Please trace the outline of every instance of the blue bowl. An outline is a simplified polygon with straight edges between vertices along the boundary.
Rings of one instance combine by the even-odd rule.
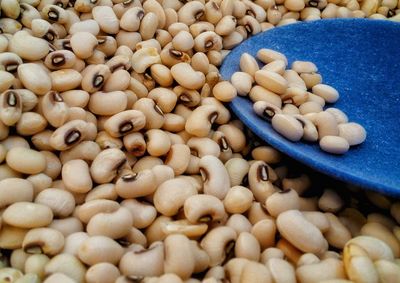
[[[220,70],[224,79],[229,80],[232,74],[239,70],[239,59],[242,53],[246,52],[255,56],[258,50],[262,48],[274,49],[285,54],[290,64],[295,60],[305,60],[315,62],[322,76],[323,82],[336,88],[340,94],[340,99],[335,104],[326,106],[342,109],[348,116],[350,121],[359,123],[364,126],[367,132],[367,140],[362,144],[352,148],[345,155],[339,156],[323,152],[318,145],[301,142],[294,143],[287,140],[274,131],[268,123],[253,113],[251,101],[247,98],[237,97],[230,104],[232,111],[257,135],[269,144],[291,157],[321,172],[336,178],[362,187],[393,196],[400,196],[400,24],[388,21],[361,19],[335,19],[298,23],[273,29],[257,35],[245,41],[235,48],[225,59]]]

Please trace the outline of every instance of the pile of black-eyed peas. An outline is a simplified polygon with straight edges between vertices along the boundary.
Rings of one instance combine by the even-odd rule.
[[[380,283],[398,283],[400,276],[400,204],[398,200],[333,181],[294,163],[275,149],[261,142],[238,120],[231,114],[225,104],[243,91],[234,83],[222,81],[218,69],[228,51],[253,34],[294,22],[338,17],[399,18],[400,6],[397,0],[221,0],[199,1],[159,0],[1,0],[0,37],[0,282],[34,283],[107,282],[266,283]]]

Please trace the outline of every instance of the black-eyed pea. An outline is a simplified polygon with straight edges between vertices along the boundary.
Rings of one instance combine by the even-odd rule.
[[[307,102],[311,101],[314,102],[315,102],[319,104],[323,107],[324,107],[326,103],[325,104],[325,100],[321,97],[312,93],[313,92],[307,92],[308,94]]]
[[[67,121],[69,113],[69,107],[64,101],[62,97],[58,92],[54,91],[50,91],[42,97],[39,104],[43,113],[43,115],[47,120],[53,127],[60,127]]]
[[[101,30],[109,34],[117,34],[119,30],[119,21],[112,8],[107,6],[97,6],[92,9],[93,20],[94,18],[99,25]]]
[[[216,98],[220,101],[225,102],[229,102],[233,100],[237,95],[237,91],[235,87],[229,82],[228,81],[224,81],[216,84],[213,89],[212,92],[215,98]]]
[[[178,10],[178,21],[184,23],[189,26],[194,23],[201,18],[204,14],[205,7],[203,3],[200,2],[196,3],[189,3],[189,2],[184,5]]]
[[[132,171],[135,172],[140,172],[146,170],[152,170],[155,166],[159,165],[163,165],[163,161],[161,158],[147,155],[149,156],[145,156],[135,161],[134,165],[132,167]]]
[[[102,132],[98,132],[96,137],[95,142],[99,145],[101,149],[113,148],[117,148],[121,149],[123,145],[122,141],[119,139],[111,136],[105,131],[100,131]]]
[[[236,232],[238,234],[242,232],[250,232],[252,228],[252,224],[250,222],[247,218],[247,217],[241,214],[232,214],[229,218],[225,224],[228,228],[229,227],[233,228]]]
[[[12,204],[5,209],[2,215],[2,222],[20,228],[36,228],[45,226],[51,223],[53,216],[52,210],[45,205],[21,201]]]
[[[62,253],[66,254],[70,254],[76,256],[78,256],[78,252],[82,243],[87,239],[89,238],[88,234],[85,232],[80,232],[75,232],[67,236],[65,236],[64,246],[62,252]]]
[[[231,77],[231,81],[232,85],[236,88],[237,92],[238,95],[242,96],[246,96],[250,91],[252,87],[252,85],[254,81],[253,77],[249,74],[245,72],[235,72]]]
[[[273,280],[273,282],[280,283],[293,283],[297,282],[296,279],[295,270],[291,264],[287,261],[283,259],[279,258],[272,258],[267,261],[266,265],[268,269],[269,270]]]
[[[186,121],[185,128],[188,133],[195,136],[200,137],[204,137],[208,135],[211,129],[212,125],[218,117],[218,110],[217,106],[213,105],[203,105],[196,108],[190,115]]]
[[[330,213],[325,213],[325,214],[329,221],[330,225],[329,229],[324,233],[324,235],[329,244],[332,246],[342,249],[345,245],[351,238],[351,234],[350,232],[340,221],[334,214]]]
[[[4,221],[4,218],[2,221],[2,226],[0,232],[0,247],[3,249],[19,249],[22,247],[22,243],[25,236],[29,229],[22,228],[18,228],[14,226],[7,225]],[[6,264],[8,265],[8,261]]]
[[[86,59],[92,56],[97,45],[98,45],[98,41],[96,37],[92,33],[83,31],[81,31],[73,34],[70,39],[70,44],[73,51],[75,55],[82,59]]]
[[[238,21],[238,24],[244,27],[249,35],[254,35],[260,32],[261,32],[261,26],[259,22],[253,17],[249,15],[246,15]]]
[[[242,186],[233,186],[228,192],[223,201],[224,205],[225,208],[228,213],[243,213],[249,209],[253,200],[253,196],[252,192],[248,189]]]
[[[321,261],[318,263],[303,265],[296,269],[296,275],[300,283],[308,282],[313,283],[320,282],[324,280],[335,279],[345,279],[346,275],[342,261],[335,259],[330,258]]]
[[[203,86],[205,82],[205,78],[204,74],[198,71],[196,71],[187,63],[178,63],[171,68],[171,73],[174,79],[182,86],[188,89],[198,89]]]
[[[298,87],[288,87],[285,92],[281,97],[284,104],[293,104],[298,107],[307,101],[309,96],[308,92]]]
[[[276,231],[277,230],[276,225],[274,220],[270,219],[263,219],[265,220],[261,220],[254,224],[252,228],[251,227],[251,232],[258,241],[260,245],[262,250],[267,249],[265,248],[273,247],[275,243]]]
[[[94,282],[100,283],[115,282],[116,279],[120,276],[120,272],[118,268],[110,263],[104,262],[102,263],[98,263],[90,267],[87,271],[85,275],[85,278],[86,282],[91,283],[96,283]]]
[[[145,169],[137,173],[128,173],[122,176],[117,180],[115,189],[118,195],[123,198],[133,198],[150,195],[156,191],[157,185],[154,181],[155,181],[155,177],[153,172],[149,169]]]
[[[243,258],[233,258],[228,261],[224,266],[224,270],[226,274],[226,279],[230,280],[230,282],[235,283],[241,283],[240,279],[243,272],[244,266],[249,262],[251,262],[247,259]]]
[[[327,250],[328,244],[319,229],[305,218],[300,211],[296,210],[288,210],[278,215],[277,221],[277,227],[282,236],[295,246],[301,250],[305,252],[312,252],[317,254],[322,253]]]
[[[285,61],[278,59],[279,60],[275,60],[265,65],[262,69],[263,70],[271,71],[280,74],[278,75],[283,75],[285,71],[286,65]]]
[[[20,270],[24,270],[24,266],[27,259],[27,258],[31,255],[27,253],[22,249],[16,249],[12,251],[9,258],[9,262],[2,261],[2,265],[1,268],[7,267],[8,262],[10,266],[10,267],[15,268]]]
[[[101,150],[100,146],[96,143],[92,141],[84,141],[73,147],[62,152],[61,151],[60,159],[63,164],[71,160],[77,159],[81,159],[88,162],[92,162],[101,151]]]
[[[190,161],[190,147],[184,144],[172,144],[168,153],[165,160],[165,165],[169,166],[173,169],[174,173],[176,176],[180,175],[185,172],[189,165]]]
[[[138,132],[134,132],[126,135],[123,138],[123,142],[124,146],[127,151],[135,156],[141,156],[145,154],[146,152],[146,142],[142,133]]]
[[[327,112],[323,111],[325,112],[320,112],[315,116],[315,120],[314,122],[318,130],[319,138],[320,139],[321,139],[326,136],[338,136],[339,132],[338,125],[335,118],[331,113]]]
[[[90,97],[88,92],[81,90],[72,90],[60,93],[60,95],[63,99],[66,104],[70,107],[80,107],[84,108],[88,103],[89,101],[89,97]]]
[[[10,90],[8,90],[0,94],[0,118],[3,124],[7,126],[11,126],[15,124],[20,120],[22,112],[22,99],[21,95],[17,92]]]
[[[280,162],[281,158],[281,153],[272,147],[266,146],[259,146],[257,147],[256,147],[252,150],[251,155],[255,160],[260,160],[265,162],[268,164],[274,164]]]
[[[91,200],[101,199],[112,200],[116,200],[118,196],[116,193],[115,189],[115,185],[111,183],[107,184],[105,184],[99,185],[95,187],[89,192],[87,193],[85,198],[85,202],[87,202]]]
[[[121,207],[114,211],[109,213],[105,212],[101,212],[91,217],[86,227],[87,231],[90,236],[101,235],[114,239],[120,238],[126,235],[129,231],[132,226],[133,221],[133,217],[129,210],[125,207]]]
[[[125,110],[127,111],[120,112],[112,116],[105,122],[104,127],[109,134],[114,137],[118,137],[134,132],[138,131],[144,127],[146,123],[146,117],[141,111],[135,110]]]
[[[289,88],[290,87],[298,87],[302,89],[307,90],[306,84],[304,82],[297,72],[296,72],[292,70],[286,70],[283,75],[283,77],[287,80]]]
[[[19,270],[15,268],[8,267],[4,267],[0,272],[0,280],[4,282],[17,282],[17,280],[23,277],[23,273]]]
[[[264,264],[267,264],[268,261],[272,259],[284,259],[285,256],[283,252],[279,249],[274,247],[269,247],[271,248],[267,248],[261,253],[260,258],[260,262]]]
[[[335,103],[339,98],[339,94],[337,90],[330,86],[325,84],[317,84],[312,87],[312,92],[316,95],[320,96],[321,97],[328,103]]]
[[[330,189],[325,189],[324,192],[320,198],[318,202],[318,205],[321,210],[325,212],[329,212],[336,213],[341,209],[344,204],[343,201],[338,194],[334,191]]]
[[[149,98],[140,98],[139,100],[134,103],[133,109],[140,111],[144,114],[145,118],[145,124],[144,128],[147,129],[157,129],[161,128],[164,122],[164,114],[160,107],[153,100]]]
[[[328,231],[331,225],[329,220],[327,216],[323,213],[318,211],[302,211],[303,216],[310,222],[316,226],[322,233],[324,233]]]
[[[89,170],[89,166],[85,161],[76,159],[78,160],[71,160],[65,163],[62,168],[62,175],[63,181],[68,190],[77,193],[86,193],[91,190],[93,185]]]
[[[123,69],[119,69],[115,71],[114,71],[107,80],[103,87],[103,91],[107,92],[118,91],[122,91],[126,90],[129,86],[130,82],[130,77],[131,79],[129,72]]]
[[[143,47],[135,52],[132,57],[131,59],[132,65],[133,70],[138,73],[143,73],[150,67],[154,64],[160,64],[161,62],[161,58],[156,47]]]
[[[256,85],[251,88],[251,89],[249,93],[249,98],[254,102],[261,101],[265,101],[274,105],[279,108],[282,106],[282,101],[280,97],[275,93],[261,86],[257,85]]]
[[[243,267],[240,278],[240,283],[248,282],[251,283],[262,282],[269,283],[273,282],[273,280],[270,272],[266,266],[262,264],[255,261],[248,261]]]
[[[46,279],[42,282],[51,283],[61,282],[66,283],[71,283],[75,282],[73,279],[66,275],[62,273],[58,272],[56,273],[54,273],[46,277]]]
[[[169,152],[169,151],[171,147],[171,142],[168,135],[164,131],[157,129],[152,129],[147,131],[144,135],[144,137],[147,143],[147,152],[152,156],[160,156],[164,155]]]
[[[90,93],[93,93],[100,90],[104,85],[107,80],[110,76],[111,75],[111,71],[109,67],[107,65],[103,64],[99,64],[95,65],[90,65],[83,71],[82,76],[82,81],[81,85],[82,89]]]
[[[175,178],[166,181],[160,185],[158,187],[154,194],[153,199],[154,205],[157,211],[167,216],[172,216],[178,213],[179,209],[183,207],[187,200],[190,196],[197,195],[197,191],[195,187],[189,182],[183,179],[179,179]]]
[[[203,179],[204,185],[204,192],[207,194],[213,195],[219,198],[219,199],[223,199],[226,195],[230,187],[230,179],[227,171],[222,162],[216,157],[211,155],[208,155],[201,158],[199,166],[200,166],[200,171]]]
[[[200,244],[203,249],[207,252],[210,258],[210,266],[215,266],[222,263],[232,250],[234,246],[237,236],[236,232],[232,228],[224,226],[220,226],[222,227],[217,227],[211,230],[202,240]]]
[[[135,32],[139,30],[141,20],[142,20],[145,14],[145,11],[140,7],[132,7],[125,11],[120,19],[120,23],[119,23],[121,28],[127,31]]]
[[[270,215],[276,218],[281,213],[288,210],[299,209],[300,206],[299,201],[299,197],[296,191],[291,189],[276,192],[267,198],[266,201],[265,205]]]
[[[9,41],[8,48],[9,52],[13,52],[23,59],[33,61],[39,60],[43,58],[48,54],[49,50],[49,46],[48,42],[44,39],[33,36],[29,32],[25,30],[15,32]],[[31,50],[27,50],[25,46],[32,46]]]
[[[299,259],[297,262],[297,267],[303,266],[306,265],[319,263],[321,261],[319,257],[312,253],[304,253]]]
[[[46,57],[44,61],[45,66],[51,70],[68,69],[73,67],[76,63],[76,55],[72,52],[68,50],[57,50],[49,53]]]
[[[156,32],[159,22],[158,18],[156,14],[152,12],[149,12],[145,14],[140,23],[139,31],[141,36],[143,40],[147,40],[153,38],[153,37]]]
[[[264,49],[266,48],[262,49],[258,50],[257,55],[257,59],[266,64],[268,64],[274,61],[280,60],[284,62],[286,66],[288,61],[285,55],[277,51],[269,49]]]
[[[313,63],[309,61],[294,61],[291,66],[291,69],[295,71],[300,74],[303,73],[316,73],[318,70],[317,66]],[[292,1],[294,0],[290,0]]]
[[[164,113],[168,113],[172,111],[174,108],[176,104],[177,100],[177,96],[174,91],[170,89],[159,87],[153,89],[149,92],[147,97],[153,99],[155,102],[160,108]]]
[[[40,192],[50,187],[51,187],[52,183],[53,180],[50,177],[43,173],[38,173],[40,174],[31,175],[25,179],[28,181],[33,185],[33,191],[35,197],[39,192]]]
[[[82,222],[77,218],[75,217],[66,217],[68,218],[58,219],[54,219],[50,225],[48,227],[56,230],[60,232],[66,237],[71,234],[78,232],[82,232],[84,229]]]
[[[323,111],[323,107],[318,103],[314,101],[307,101],[305,102],[299,106],[299,108],[300,114],[305,115],[305,114],[314,113],[319,113]]]
[[[285,78],[280,75],[277,73],[271,71],[265,70],[260,70],[254,73],[254,75],[256,83],[257,83],[261,86],[275,93],[284,95],[287,90],[288,84],[288,83]]]
[[[247,53],[243,53],[240,58],[240,70],[248,74],[252,77],[254,77],[256,72],[259,71],[259,67],[257,62],[255,58],[251,55]]]
[[[278,114],[274,115],[271,121],[272,123],[272,127],[280,134],[291,141],[295,142],[300,140],[303,136],[304,135],[304,131],[302,125],[297,119],[292,116],[283,114]]]
[[[157,211],[156,211],[155,207],[150,204],[138,201],[139,200],[132,199],[128,199],[121,202],[121,206],[127,208],[131,213],[133,217],[133,226],[139,229],[142,229],[147,227],[153,222],[157,215]]]
[[[253,193],[255,200],[264,204],[267,198],[275,192],[276,190],[272,183],[277,180],[277,176],[273,169],[269,166],[263,161],[257,161],[252,163],[249,169],[248,177],[249,187]]]
[[[346,153],[349,149],[349,144],[346,139],[336,136],[327,135],[322,138],[319,143],[322,150],[323,150],[329,153],[336,154],[342,154]]]
[[[97,263],[102,262],[108,262],[113,264],[117,264],[121,258],[124,252],[122,247],[115,241],[108,237],[104,236],[92,236],[87,239],[83,241],[79,248],[78,252],[78,256],[80,260],[86,264],[91,266]]]
[[[0,90],[1,92],[5,91],[11,87],[15,81],[16,80],[14,76],[14,75],[6,71],[0,70],[0,77],[1,81],[0,86]]]
[[[64,190],[52,188],[50,189],[46,189],[37,194],[35,199],[35,203],[45,205],[51,209],[55,217],[63,218],[71,215],[75,207],[75,200],[73,196],[70,192]]]
[[[27,148],[21,147],[15,147],[8,150],[6,157],[6,161],[8,165],[13,169],[19,172],[26,174],[37,174],[45,170],[46,166],[46,160],[44,156],[38,151]]]
[[[41,132],[46,128],[47,124],[47,122],[45,118],[41,115],[35,112],[24,112],[21,116],[16,125],[17,133],[23,136],[29,136],[34,135]]]
[[[379,260],[374,262],[374,266],[378,274],[380,281],[385,282],[395,282],[399,277],[400,279],[400,269],[397,263],[385,260]]]
[[[63,249],[64,243],[64,237],[62,233],[54,229],[48,228],[36,228],[30,230],[25,236],[22,245],[24,251],[30,254],[42,253],[49,256],[53,256],[59,253]]]
[[[373,222],[368,222],[361,228],[360,233],[361,235],[370,236],[381,240],[385,242],[391,249],[396,259],[399,256],[400,250],[400,245],[398,240],[388,228],[383,225],[379,223]]]
[[[233,186],[237,186],[243,183],[244,178],[248,173],[250,167],[248,163],[245,159],[239,158],[232,158],[225,162],[225,168],[227,169],[230,179],[232,187]]]
[[[151,75],[153,78],[160,86],[165,87],[171,86],[173,82],[173,78],[171,74],[171,72],[169,68],[161,64],[154,64],[150,66],[150,69]]]
[[[300,76],[304,82],[308,90],[309,89],[310,89],[316,85],[321,83],[322,82],[322,78],[320,74],[318,73],[301,73]]]
[[[241,232],[238,236],[236,240],[235,249],[235,256],[238,258],[245,258],[254,261],[258,261],[260,257],[260,248],[261,250],[260,244],[256,237],[251,234],[252,233],[246,232]]]
[[[3,208],[11,204],[18,202],[24,201],[29,202],[33,200],[33,188],[32,184],[28,181],[23,179],[17,178],[8,178],[0,181],[0,208]]]
[[[48,73],[42,67],[37,64],[31,63],[26,63],[18,66],[18,76],[24,87],[30,90],[38,95],[43,95],[49,91],[52,86],[51,79]]]
[[[164,241],[164,251],[165,255],[164,268],[164,272],[167,273],[171,272],[176,274],[183,279],[188,279],[193,272],[195,267],[195,258],[192,249],[192,245],[190,241],[186,236],[179,234],[171,234],[173,235],[168,235]],[[176,252],[177,248],[180,252]]]
[[[273,104],[266,101],[258,101],[253,104],[253,109],[256,114],[270,122],[274,115],[278,114],[282,114],[282,110],[280,108]]]
[[[200,223],[204,222],[205,223],[213,221],[218,221],[223,219],[226,215],[222,201],[215,197],[210,195],[201,195],[193,194],[186,198],[183,205],[184,213],[186,218],[192,223]]]
[[[106,149],[100,152],[93,161],[90,167],[90,173],[92,178],[95,183],[102,184],[107,183],[114,179],[117,175],[118,171],[126,162],[126,156],[121,150],[114,148],[110,149]]]
[[[350,123],[343,123],[338,125],[339,132],[339,136],[345,139],[346,139],[350,146],[352,146],[360,144],[364,142],[366,138],[366,134],[367,135],[365,130],[361,125],[357,123],[352,122]]]
[[[187,145],[190,149],[191,153],[192,154],[201,158],[204,156],[208,155],[212,155],[216,157],[219,157],[220,153],[220,148],[218,144],[213,140],[207,137],[192,137],[187,141]]]
[[[24,263],[24,267],[19,270],[25,270],[23,271],[27,274],[33,274],[37,275],[42,280],[45,276],[45,266],[49,261],[50,260],[48,256],[44,254],[33,254],[28,257]]]
[[[183,129],[184,131],[186,119],[183,117],[173,113],[167,113],[164,115],[165,119],[162,129],[167,131],[169,132],[173,132],[173,133],[182,131]]]

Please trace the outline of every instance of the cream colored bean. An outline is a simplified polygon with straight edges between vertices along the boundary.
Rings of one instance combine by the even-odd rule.
[[[332,87],[328,85],[322,84],[317,84],[312,87],[312,92],[317,95],[323,98],[326,102],[331,103],[335,103],[339,98],[339,94],[337,90]]]
[[[8,126],[12,126],[20,120],[22,111],[22,97],[16,92],[10,90],[3,92],[0,96],[0,118],[3,123]]]
[[[186,198],[183,205],[184,213],[187,219],[192,223],[205,223],[213,221],[217,221],[222,220],[225,216],[225,212],[223,204],[219,199],[213,196],[209,195],[197,195],[193,194],[193,195]]]
[[[130,212],[127,208],[121,207],[113,212],[109,213],[105,213],[101,212],[93,216],[89,221],[86,228],[87,231],[90,236],[101,235],[114,239],[120,238],[126,235],[129,231],[132,226],[133,220],[132,214]]]
[[[245,96],[249,93],[252,87],[252,84],[254,81],[253,77],[249,74],[245,72],[235,72],[231,77],[231,81],[232,85],[236,88],[238,95]]]
[[[42,191],[37,195],[35,199],[35,203],[45,205],[51,209],[54,215],[54,216],[62,218],[66,217],[72,214],[75,207],[75,200],[72,194],[67,191],[59,189],[51,188],[53,189],[46,189]]]
[[[27,274],[31,273],[32,274],[36,274],[42,280],[45,276],[45,265],[50,261],[49,257],[43,254],[33,254],[35,255],[30,255],[25,262],[23,270]]]
[[[133,109],[141,111],[145,116],[146,117],[145,121],[146,121],[145,129],[157,129],[161,128],[164,123],[164,114],[161,109],[152,99],[148,98],[142,98],[135,102]]]
[[[240,61],[240,67],[241,71],[246,73],[253,77],[254,77],[255,73],[259,70],[259,67],[257,62],[254,57],[247,53],[243,53],[241,56]]]
[[[171,73],[174,79],[182,86],[188,89],[198,89],[202,86],[204,85],[205,79],[204,74],[200,72],[193,70],[193,69],[189,64],[185,63],[178,63],[171,68]]]
[[[114,34],[118,33],[119,29],[119,21],[114,12],[112,8],[107,6],[97,6],[92,9],[93,17],[99,25],[101,30],[109,34]]]
[[[256,238],[259,242],[262,250],[270,247],[273,247],[275,243],[276,231],[276,225],[274,220],[270,219],[265,219],[259,221],[255,223],[251,230],[251,232]]]
[[[21,147],[17,147],[11,149],[7,152],[6,159],[7,164],[13,169],[19,172],[27,174],[36,174],[42,172],[46,167],[46,160],[40,152],[33,150]]]
[[[288,115],[281,114],[277,114],[273,116],[272,121],[272,125],[275,130],[286,138],[292,141],[299,141],[302,137],[304,133],[303,127],[302,126],[300,122],[293,117]]]
[[[18,76],[22,83],[26,88],[39,95],[43,95],[48,92],[51,88],[52,84],[51,83],[51,79],[44,69],[38,65],[33,63],[26,63],[18,66]]]
[[[40,105],[44,116],[50,124],[54,127],[60,127],[67,121],[69,114],[69,109],[67,105],[62,98],[58,92],[54,91],[51,91],[44,95],[40,101]],[[61,70],[62,73],[65,70]]]
[[[157,212],[154,206],[151,205],[144,202],[140,202],[134,199],[129,199],[121,202],[121,206],[126,207],[131,213],[133,217],[133,226],[139,229],[142,229],[147,227],[153,222],[157,215]]]
[[[84,69],[82,81],[81,85],[82,89],[90,93],[93,93],[100,90],[103,86],[108,78],[110,77],[111,73],[111,71],[107,65],[102,64],[98,64],[96,65],[90,65],[86,68]]]
[[[227,212],[232,213],[243,213],[250,208],[252,200],[253,200],[253,195],[250,190],[244,187],[240,186],[233,186],[228,192],[224,199],[224,205]]]
[[[92,236],[85,240],[81,245],[78,251],[78,256],[80,260],[87,264],[91,266],[98,263],[103,262],[108,262],[114,264],[118,263],[123,254],[123,248],[115,241],[107,237],[103,236]]]
[[[327,250],[328,245],[322,234],[318,228],[304,218],[304,217],[299,211],[295,210],[289,210],[280,214],[277,219],[277,225],[278,229],[283,236],[294,245],[301,250],[305,252],[321,253]]]
[[[117,175],[117,171],[126,163],[126,156],[121,150],[113,148],[115,149],[106,149],[99,153],[93,161],[90,167],[90,174],[93,180],[94,181],[99,184],[109,183]]]
[[[244,265],[240,278],[240,283],[249,282],[263,282],[268,283],[273,282],[272,279],[270,272],[266,266],[260,263],[253,261],[249,261]]]
[[[10,88],[13,84],[15,80],[15,79],[14,75],[8,72],[1,70],[0,71],[0,77],[1,81],[0,86],[0,90],[1,92],[5,91]]]
[[[140,7],[134,7],[129,9],[125,12],[124,13],[120,19],[120,27],[125,30],[128,31],[134,32],[138,31],[140,26],[140,22],[143,18],[145,14],[144,10]]]
[[[82,222],[77,218],[73,217],[66,217],[68,218],[58,219],[54,219],[50,225],[48,227],[56,230],[60,232],[66,237],[71,234],[78,232],[80,232],[84,230]],[[81,200],[77,199],[80,204]]]
[[[310,282],[313,283],[320,282],[324,280],[335,279],[345,279],[346,277],[344,268],[342,262],[336,259],[325,259],[318,263],[310,264],[299,267],[296,271],[296,275],[300,283]]]
[[[274,282],[279,283],[293,283],[297,282],[296,279],[295,271],[292,265],[287,261],[283,259],[279,258],[272,258],[270,259],[269,259],[266,265],[268,268],[270,272]]]
[[[49,228],[36,228],[32,229],[25,235],[24,240],[22,245],[25,252],[33,254],[40,253],[45,254],[49,256],[53,256],[59,253],[62,249],[64,245],[64,237],[59,231]]]
[[[140,25],[139,31],[141,35],[143,40],[147,40],[153,38],[154,35],[157,29],[159,22],[158,18],[156,14],[152,12],[148,12],[143,18]]]
[[[288,190],[284,190],[282,191],[276,192],[267,198],[265,205],[270,215],[276,218],[281,213],[288,210],[295,210],[300,208],[299,198],[297,193],[295,190],[289,189]]]
[[[223,102],[229,102],[233,100],[237,95],[237,93],[236,89],[232,84],[227,81],[223,81],[225,82],[220,82],[215,85],[212,92],[213,92],[214,97]]]
[[[225,197],[230,187],[230,179],[225,167],[219,159],[211,155],[201,157],[200,164],[200,172],[201,172],[204,184],[204,191],[206,194],[210,194],[222,199]]]
[[[349,143],[343,138],[336,136],[332,136],[328,135],[326,136],[325,136],[321,139],[319,144],[320,144],[321,149],[327,152],[335,154],[343,154],[347,152],[349,148]]]
[[[365,130],[361,125],[357,123],[352,122],[350,123],[343,123],[338,125],[339,132],[339,136],[345,139],[349,144],[351,146],[357,145],[363,143],[365,140],[367,135]]]
[[[253,193],[255,199],[259,202],[265,203],[266,199],[276,191],[272,183],[277,179],[277,176],[272,168],[268,166],[265,162],[261,161],[255,161],[250,167],[248,175],[249,188]]]
[[[206,235],[202,240],[200,245],[208,254],[210,258],[210,266],[215,266],[223,262],[227,255],[232,249],[237,237],[236,232],[232,228],[221,226],[222,227],[217,227],[213,229],[208,233]]]
[[[369,222],[364,225],[361,229],[360,233],[362,234],[360,235],[370,236],[381,240],[385,242],[391,249],[393,253],[396,258],[399,256],[400,250],[400,246],[399,241],[395,238],[393,234],[388,228],[383,225],[379,223]]]
[[[63,165],[62,171],[62,175],[63,181],[67,188],[69,190],[76,193],[86,193],[92,189],[92,180],[89,171],[89,166],[85,161],[81,160],[70,160]]]
[[[157,189],[154,194],[153,199],[154,205],[157,211],[167,216],[172,216],[178,213],[179,209],[181,209],[186,201],[189,197],[197,194],[197,189],[187,181],[182,179],[174,179],[168,180],[161,184]]]
[[[235,245],[235,256],[238,258],[246,258],[253,261],[258,261],[260,256],[260,245],[258,241],[251,233],[247,232],[243,232],[238,235]]]
[[[39,60],[45,57],[49,51],[49,46],[46,40],[32,36],[31,34],[26,31],[21,30],[15,33],[9,42],[9,51],[15,53],[23,59],[32,61]],[[31,50],[26,49],[26,46],[34,46]]]
[[[164,272],[167,273],[171,272],[176,274],[185,279],[189,278],[193,272],[195,267],[195,261],[189,239],[186,236],[178,234],[174,234],[166,237],[164,241],[165,248],[164,249],[165,253]],[[177,253],[176,250],[178,249],[182,252]]]
[[[320,198],[318,202],[318,205],[321,210],[327,212],[337,213],[342,207],[344,205],[343,201],[338,194],[334,191],[330,189],[326,189]]]
[[[44,205],[26,202],[17,202],[12,204],[5,209],[2,215],[2,221],[10,225],[20,228],[36,228],[45,226],[49,224],[53,220],[53,215],[52,211],[48,207]]]
[[[62,273],[54,273],[52,274],[46,278],[44,282],[47,283],[53,283],[60,282],[67,283],[71,283],[76,282],[73,279]]]
[[[90,283],[94,283],[96,282],[100,283],[115,282],[116,279],[120,276],[120,272],[118,268],[113,265],[109,263],[103,262],[104,263],[99,263],[92,266],[88,269],[85,275],[85,278],[86,282]]]
[[[29,136],[34,135],[41,132],[46,128],[47,124],[47,122],[45,118],[41,115],[35,112],[23,112],[19,120],[16,125],[17,133],[23,136]]]
[[[0,208],[3,208],[14,203],[21,202],[28,202],[33,200],[33,188],[32,184],[28,181],[23,179],[17,178],[8,178],[0,181]]]

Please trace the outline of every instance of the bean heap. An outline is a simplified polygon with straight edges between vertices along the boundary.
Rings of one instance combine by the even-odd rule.
[[[325,103],[334,103],[340,98],[337,90],[330,86],[322,83],[322,78],[318,71],[317,66],[311,62],[305,61],[294,61],[290,69],[286,70],[288,60],[284,54],[270,49],[260,49],[257,53],[257,58],[265,65],[260,69],[259,64],[255,58],[247,53],[241,54],[240,65],[241,72],[235,72],[230,79],[240,96],[248,96],[254,102],[253,107],[255,113],[270,122],[275,130],[290,141],[296,142],[302,139],[309,142],[315,142],[319,140],[319,144],[322,150],[335,154],[343,154],[347,152],[350,146],[361,144],[366,138],[366,131],[361,125],[348,121],[347,115],[337,108],[330,108],[323,110]]]
[[[259,142],[239,121],[233,118],[223,103],[233,99],[238,93],[230,82],[221,81],[217,67],[232,48],[248,37],[268,29],[302,20],[336,17],[397,18],[398,4],[396,0],[318,0],[213,0],[209,1],[141,0],[1,0],[0,45],[0,282],[97,282],[185,282],[189,283],[240,282],[298,282],[302,283],[381,282],[399,282],[400,202],[375,193],[364,193],[355,187],[337,192],[343,184],[329,185],[325,176],[323,182],[299,165],[294,166],[275,149]]]

